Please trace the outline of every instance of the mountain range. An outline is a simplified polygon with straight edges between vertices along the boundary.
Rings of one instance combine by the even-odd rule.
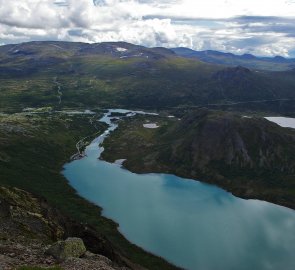
[[[262,70],[277,71],[282,71],[291,70],[295,68],[295,58],[285,58],[281,56],[269,57],[257,57],[251,54],[236,55],[231,53],[226,53],[212,50],[198,51],[193,50],[188,48],[179,47],[171,49],[177,54],[181,56],[200,60],[204,62],[224,65],[231,66],[235,66],[240,65],[252,69]]]
[[[242,108],[284,113],[294,112],[295,84],[295,70],[276,71],[251,69],[241,65],[232,67],[214,63],[207,63],[200,59],[181,56],[172,50],[164,48],[148,48],[123,42],[111,42],[92,44],[64,42],[32,42],[14,45],[0,46],[0,106],[8,110],[22,109],[32,106],[104,106],[152,108],[189,107],[215,106],[236,107]],[[249,59],[245,62],[252,63]]]

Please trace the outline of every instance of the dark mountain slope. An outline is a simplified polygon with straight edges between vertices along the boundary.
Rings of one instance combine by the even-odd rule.
[[[161,135],[163,139],[171,140],[173,137],[177,143],[170,149],[171,153],[171,159],[175,162],[183,161],[185,157],[189,154],[191,158],[188,164],[182,165],[201,172],[206,170],[215,171],[216,176],[229,177],[237,173],[243,175],[247,172],[258,176],[262,173],[279,175],[283,173],[291,175],[295,173],[295,156],[292,154],[295,149],[295,131],[282,128],[273,123],[261,118],[249,118],[229,113],[198,111],[187,115],[174,127],[165,134]]]
[[[215,90],[214,93],[216,100],[221,99],[235,101],[245,101],[264,100],[262,99],[269,100],[279,98],[283,95],[284,97],[284,92],[279,90],[279,86],[275,81],[268,78],[263,74],[257,74],[257,72],[248,69],[240,66],[237,67],[224,69],[213,74],[211,82],[213,83],[211,87]]]
[[[283,128],[262,118],[251,118],[236,114],[217,111],[198,110],[187,114],[179,121],[173,121],[168,125],[163,122],[161,128],[157,130],[147,130],[142,127],[144,120],[140,120],[133,122],[126,121],[106,142],[106,152],[103,153],[103,157],[111,161],[124,157],[128,160],[124,164],[128,169],[138,172],[169,172],[188,178],[192,178],[216,184],[242,197],[263,199],[293,208],[295,208],[294,194],[295,186],[295,158],[294,154],[295,148],[295,130]]]

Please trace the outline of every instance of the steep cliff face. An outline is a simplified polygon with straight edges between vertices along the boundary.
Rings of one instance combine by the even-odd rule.
[[[295,133],[290,130],[282,128],[262,118],[248,117],[222,112],[217,112],[200,111],[186,115],[182,121],[171,130],[164,134],[162,138],[170,138],[176,134],[175,143],[171,149],[171,162],[179,162],[184,159],[187,161],[184,166],[203,172],[209,170],[219,176],[226,177],[239,172],[241,175],[250,173],[253,175],[268,174],[294,174],[295,170],[295,158],[294,154],[295,148]]]

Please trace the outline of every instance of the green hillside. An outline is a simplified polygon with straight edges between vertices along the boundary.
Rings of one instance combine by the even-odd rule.
[[[295,80],[294,71],[278,72],[266,72],[251,70],[241,67],[230,68],[219,65],[210,64],[178,56],[172,51],[162,48],[147,48],[126,43],[106,43],[92,44],[57,42],[33,42],[16,45],[0,46],[0,105],[2,109],[22,109],[26,107],[47,105],[59,107],[64,106],[85,106],[159,108],[186,106],[209,106],[213,105],[234,106],[238,102],[242,102],[244,107],[258,110],[261,104],[266,104],[266,110],[287,113],[294,112],[295,86]],[[286,107],[281,104],[286,102],[292,103]],[[62,94],[60,103],[58,85]]]

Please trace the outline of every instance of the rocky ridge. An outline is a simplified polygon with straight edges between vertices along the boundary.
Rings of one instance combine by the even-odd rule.
[[[62,269],[92,269],[119,270],[128,269],[128,262],[113,249],[110,243],[91,228],[84,224],[80,224],[73,221],[64,216],[57,210],[49,206],[45,200],[20,189],[0,186],[0,269],[4,270],[17,269],[22,266],[36,266],[45,268],[58,265]]]

